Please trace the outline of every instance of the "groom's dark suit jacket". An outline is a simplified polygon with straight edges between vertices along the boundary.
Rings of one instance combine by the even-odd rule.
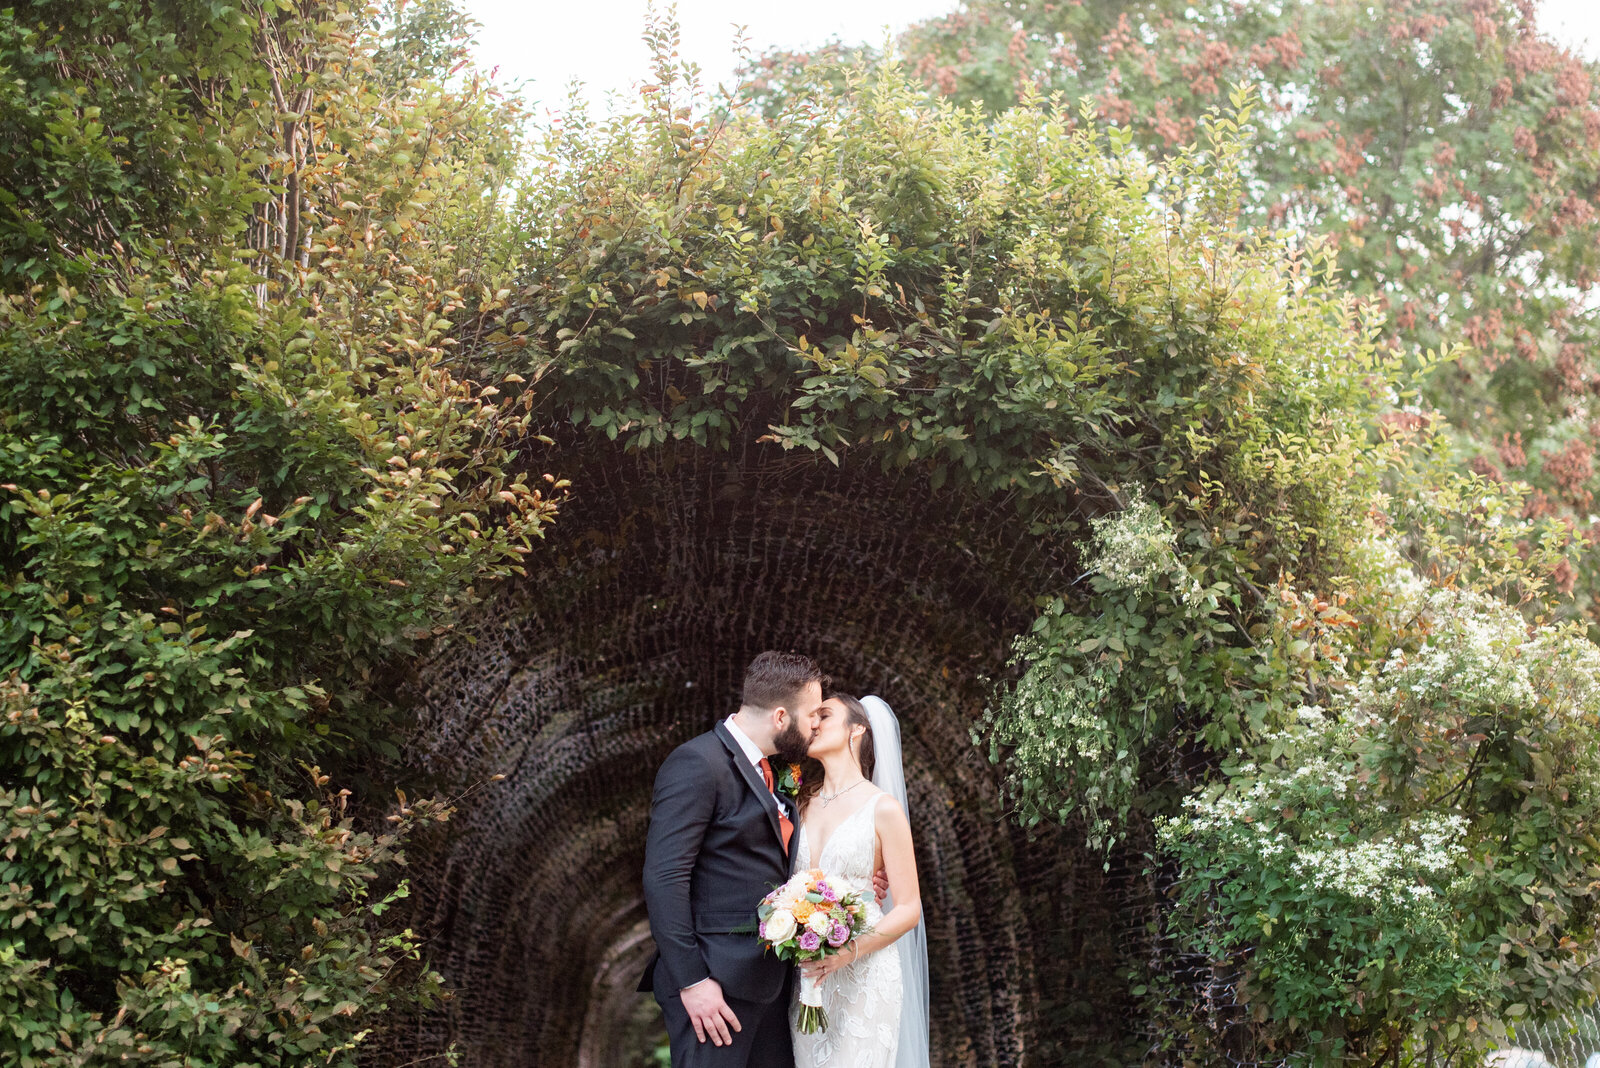
[[[778,808],[761,777],[722,722],[711,731],[682,744],[669,755],[656,776],[643,872],[645,901],[657,950],[638,987],[668,995],[710,976],[721,983],[725,997],[769,1003],[782,994],[790,966],[763,950],[755,933],[757,907],[764,896],[788,877],[788,861],[781,835]]]

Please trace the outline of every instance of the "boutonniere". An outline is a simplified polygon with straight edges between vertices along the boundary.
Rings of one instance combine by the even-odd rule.
[[[775,785],[778,790],[791,795],[797,795],[803,781],[801,765],[797,763],[781,765],[777,775]]]

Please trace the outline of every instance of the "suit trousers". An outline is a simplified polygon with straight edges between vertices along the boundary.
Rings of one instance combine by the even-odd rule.
[[[792,979],[784,985],[782,995],[768,1004],[728,997],[724,998],[742,1026],[739,1032],[729,1029],[732,1040],[730,1045],[716,1046],[709,1037],[703,1042],[698,1040],[678,992],[667,995],[657,991],[655,996],[662,1009],[669,1035],[672,1068],[793,1068],[794,1062],[788,1016]]]

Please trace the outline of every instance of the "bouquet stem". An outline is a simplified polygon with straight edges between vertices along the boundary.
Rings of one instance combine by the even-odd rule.
[[[802,975],[800,979],[799,1002],[801,1007],[798,1016],[797,1025],[800,1033],[811,1034],[826,1030],[828,1025],[827,1015],[822,1006],[822,997],[819,983]]]

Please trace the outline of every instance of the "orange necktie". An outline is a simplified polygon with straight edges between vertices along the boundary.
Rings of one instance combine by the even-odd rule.
[[[787,816],[783,814],[780,807],[779,815],[782,839],[785,851],[788,851],[793,830],[793,823]],[[774,777],[768,759],[763,757],[759,764],[765,783],[770,792],[774,792]]]

